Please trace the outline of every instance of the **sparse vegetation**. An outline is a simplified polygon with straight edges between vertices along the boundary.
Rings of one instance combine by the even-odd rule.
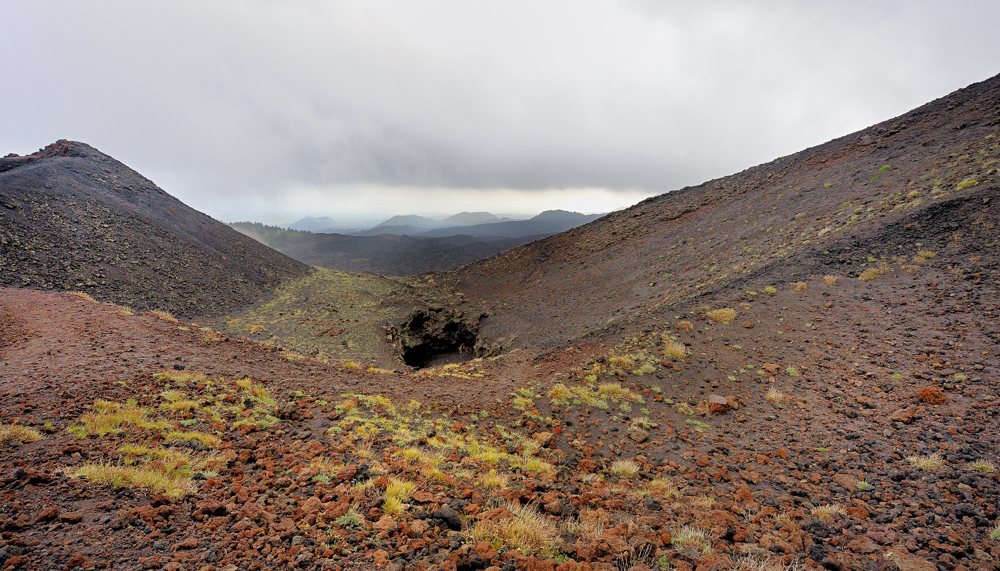
[[[169,423],[163,420],[154,420],[148,417],[150,410],[130,403],[116,403],[104,400],[97,400],[92,407],[92,412],[84,415],[79,419],[80,424],[71,426],[70,430],[79,437],[84,437],[90,435],[103,436],[109,433],[121,431],[128,426],[151,430],[162,430],[170,427]]]
[[[685,332],[689,332],[693,330],[694,326],[690,321],[682,320],[677,322],[676,327],[678,331]]]
[[[974,178],[968,178],[963,180],[956,185],[956,190],[962,190],[971,187],[976,186],[980,183]]]
[[[925,264],[929,260],[936,258],[936,253],[932,251],[926,250],[920,250],[917,254],[913,256],[912,261],[914,264],[921,265]]]
[[[834,515],[845,516],[847,511],[839,504],[827,504],[812,508],[811,515],[822,521],[826,521],[827,522],[832,520]]]
[[[828,285],[836,285],[838,280],[837,276],[830,275],[826,275],[823,279],[824,283]]]
[[[773,403],[779,403],[783,401],[786,395],[772,384],[768,390],[765,396],[766,400]]]
[[[904,459],[914,467],[923,470],[934,470],[942,466],[944,462],[942,457],[937,452],[929,455],[916,455],[908,456]]]
[[[630,478],[635,476],[639,471],[640,467],[636,462],[629,460],[616,460],[610,467],[611,472],[623,476]]]
[[[706,312],[707,317],[711,319],[726,325],[730,324],[736,317],[737,313],[736,311],[730,308],[721,308]]]
[[[995,464],[989,461],[985,460],[978,460],[973,462],[969,465],[970,469],[976,472],[987,474],[991,474],[997,472]]]
[[[663,356],[674,361],[680,361],[687,357],[687,347],[685,347],[683,343],[675,343],[668,343],[663,346]]]
[[[503,516],[495,519],[479,520],[470,529],[468,535],[475,540],[488,542],[495,547],[519,551],[523,556],[532,555],[547,558],[554,557],[558,552],[559,529],[544,516],[534,509],[514,504],[506,504]]]
[[[860,273],[859,280],[864,281],[870,281],[879,277],[889,272],[889,268],[887,264],[881,264],[883,265],[869,267]]]
[[[768,295],[772,296],[777,294],[777,289],[773,286],[769,286],[764,287],[764,292]]]
[[[671,542],[674,547],[678,549],[686,549],[691,548],[703,554],[707,554],[713,551],[711,545],[709,532],[693,526],[688,525],[671,531]]]
[[[801,282],[795,282],[791,284],[791,289],[798,292],[807,291],[807,283],[799,281]]]
[[[162,310],[154,310],[149,312],[153,316],[163,321],[174,324],[178,324],[179,320],[170,313],[170,312]]]
[[[0,424],[0,444],[5,444],[19,446],[24,444],[38,441],[44,438],[38,431],[21,425],[11,424]]]
[[[172,473],[166,470],[159,469],[148,464],[141,466],[129,466],[105,464],[87,464],[70,473],[74,477],[80,477],[96,483],[110,484],[115,487],[135,487],[144,488],[174,498],[181,497],[195,490],[190,478]]]

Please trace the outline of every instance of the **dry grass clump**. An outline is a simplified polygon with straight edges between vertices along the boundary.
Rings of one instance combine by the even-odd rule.
[[[944,461],[939,453],[932,453],[934,454],[919,456],[921,455],[916,455],[908,456],[904,459],[914,467],[923,470],[933,470],[943,466]]]
[[[79,437],[82,437],[93,434],[100,436],[119,431],[129,425],[151,430],[161,430],[171,427],[168,422],[160,420],[153,420],[148,417],[149,410],[130,403],[121,404],[103,400],[96,400],[92,408],[93,412],[84,415],[79,419],[80,424],[72,426],[69,430]]]
[[[394,478],[390,478],[385,491],[385,498],[382,507],[383,512],[390,515],[399,515],[406,509],[405,500],[408,499],[409,495],[415,488],[415,483],[410,481]]]
[[[550,389],[548,393],[552,401],[550,401],[553,405],[558,404],[565,406],[569,405],[573,396],[572,391],[562,383],[558,383]]]
[[[928,250],[920,250],[917,254],[913,256],[912,260],[913,264],[922,265],[928,260],[936,258],[936,253],[932,251]]]
[[[992,462],[984,460],[979,460],[974,462],[970,463],[969,468],[974,471],[981,473],[987,474],[991,474],[996,472],[996,466]]]
[[[664,344],[662,353],[665,357],[675,361],[684,359],[687,355],[687,350],[685,344],[678,342],[670,342]]]
[[[665,499],[672,499],[680,497],[680,492],[678,486],[673,482],[665,478],[657,478],[648,482],[648,490],[657,492]]]
[[[601,383],[598,387],[596,392],[599,397],[609,399],[616,403],[625,400],[641,403],[645,402],[643,398],[617,383]]]
[[[783,401],[785,397],[785,394],[772,385],[768,390],[765,396],[766,400],[773,403],[778,403]]]
[[[980,183],[976,179],[972,178],[967,178],[957,184],[956,187],[957,190],[962,190],[971,187],[976,186]]]
[[[791,284],[791,289],[794,291],[802,292],[807,290],[807,284],[804,282],[795,282]]]
[[[684,332],[688,332],[692,331],[694,327],[692,323],[686,320],[681,320],[683,321],[678,321],[676,325],[676,330]]]
[[[692,526],[685,526],[671,531],[671,543],[676,549],[681,550],[692,548],[704,554],[711,553],[713,550],[711,546],[710,536],[709,532]]]
[[[823,279],[824,283],[828,285],[836,285],[838,278],[839,277],[831,275],[827,275],[823,277]]]
[[[162,310],[151,310],[149,314],[163,321],[175,324],[179,324],[179,320],[170,313],[170,312]]]
[[[116,487],[138,487],[161,493],[166,496],[175,498],[182,497],[188,493],[193,492],[195,488],[190,479],[148,466],[127,466],[95,463],[84,465],[72,473],[72,477],[81,477],[93,482],[110,484]]]
[[[197,441],[209,448],[218,448],[221,444],[221,439],[215,435],[199,431],[172,431],[165,435],[167,440]]]
[[[889,272],[890,270],[889,266],[884,263],[878,266],[869,267],[860,274],[858,279],[862,281],[870,281],[879,277]]]
[[[716,503],[716,499],[710,496],[700,495],[701,496],[696,496],[690,499],[690,504],[695,507],[704,510],[708,510],[712,508]]]
[[[804,569],[797,561],[787,564],[783,564],[780,559],[766,558],[750,555],[745,555],[731,560],[728,568],[732,571],[800,571]]]
[[[612,355],[608,357],[608,363],[613,366],[625,370],[631,370],[635,365],[635,360],[633,356],[629,355]]]
[[[183,412],[190,412],[199,408],[199,404],[193,400],[187,399],[181,391],[173,390],[162,392],[161,396],[168,401],[160,405],[160,408],[166,410],[173,410]]]
[[[479,541],[486,541],[497,547],[520,551],[523,556],[553,557],[557,554],[559,542],[559,529],[534,509],[513,504],[508,504],[504,515],[497,519],[481,520],[475,523],[469,531],[471,537]]]
[[[509,477],[504,474],[498,474],[495,470],[491,470],[486,474],[481,474],[477,479],[477,483],[480,487],[488,489],[501,490],[507,489],[509,482]]]
[[[74,291],[72,292],[68,292],[67,295],[92,303],[98,303],[93,297],[88,294],[83,292]]]
[[[28,443],[42,440],[43,436],[38,432],[32,429],[20,425],[4,424],[0,424],[0,443],[18,446]]]
[[[812,508],[811,515],[822,521],[831,521],[834,515],[846,515],[845,509],[839,504],[826,504],[828,505],[823,505]]]
[[[639,472],[640,466],[635,462],[631,460],[619,460],[612,463],[610,468],[611,472],[617,474],[630,478]]]
[[[727,325],[733,321],[736,318],[737,312],[730,308],[720,308],[706,312],[707,317],[723,324]]]
[[[576,521],[567,523],[567,530],[571,532],[578,540],[592,541],[597,539],[602,536],[612,519],[610,514],[602,509],[596,510],[587,510],[581,511]]]
[[[244,378],[236,381],[237,386],[244,390],[246,394],[258,405],[262,408],[272,411],[277,408],[277,402],[271,396],[268,390],[261,385],[248,378]]]

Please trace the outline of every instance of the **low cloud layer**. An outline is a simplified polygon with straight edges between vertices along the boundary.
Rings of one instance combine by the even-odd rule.
[[[611,2],[110,2],[9,3],[0,22],[0,45],[6,55],[0,92],[0,151],[26,153],[62,137],[83,140],[127,163],[188,203],[220,219],[278,220],[303,214],[446,212],[475,209],[526,213],[550,207],[604,210],[761,163],[867,126],[1000,71],[993,44],[1000,8],[995,2],[719,2],[715,3]]]

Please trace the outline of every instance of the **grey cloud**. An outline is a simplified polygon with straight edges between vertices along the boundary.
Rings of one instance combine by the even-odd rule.
[[[62,137],[84,140],[128,163],[177,194],[226,217],[226,204],[243,195],[266,199],[293,187],[342,188],[361,184],[406,187],[537,190],[584,187],[661,192],[741,169],[860,128],[998,72],[992,28],[1000,13],[996,2],[760,2],[678,3],[650,2],[232,2],[133,2],[9,3],[0,22],[0,44],[7,55],[5,88],[0,91],[0,150],[25,152]]]

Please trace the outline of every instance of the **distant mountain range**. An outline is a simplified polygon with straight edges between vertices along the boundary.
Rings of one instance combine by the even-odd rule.
[[[529,220],[514,220],[499,217],[487,212],[465,212],[440,220],[415,215],[395,216],[368,230],[352,233],[306,231],[247,222],[232,223],[233,228],[299,261],[312,265],[340,271],[365,271],[397,276],[449,270],[587,223],[601,216],[554,210],[544,212]],[[336,222],[333,218],[304,218],[291,226],[318,228]]]
[[[356,236],[331,233],[313,233],[248,222],[230,224],[236,230],[299,261],[312,265],[340,271],[361,272],[367,271],[384,275],[404,276],[453,269],[530,242],[543,236],[510,238],[504,237],[455,235],[440,237],[415,237],[403,235],[383,234],[372,236]]]
[[[493,237],[522,238],[530,236],[541,236],[555,234],[582,225],[599,218],[602,214],[588,215],[560,210],[553,210],[543,212],[528,220],[516,220],[498,217],[488,212],[465,212],[440,220],[413,215],[403,216],[395,216],[370,229],[350,233],[357,236],[373,236],[385,234],[404,235],[418,237],[440,237],[460,235],[479,237]]]

